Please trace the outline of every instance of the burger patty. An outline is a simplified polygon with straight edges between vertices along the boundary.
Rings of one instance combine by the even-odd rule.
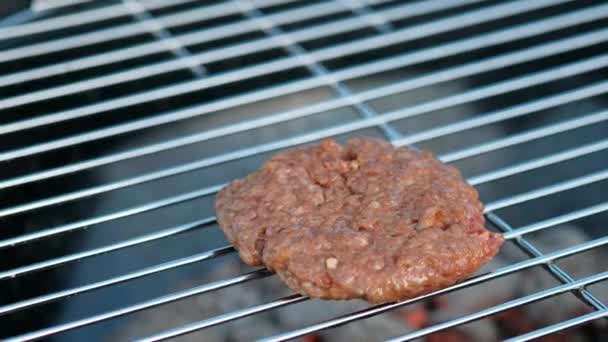
[[[400,301],[446,287],[472,274],[497,253],[503,242],[503,236],[484,229],[483,209],[475,189],[466,183],[457,169],[440,162],[429,153],[394,147],[385,141],[369,138],[355,138],[343,146],[332,140],[326,140],[317,145],[276,154],[257,171],[242,180],[236,180],[222,190],[216,198],[216,210],[218,221],[227,238],[238,251],[242,260],[249,265],[263,265],[275,272],[294,291],[314,298],[331,299],[362,298],[374,303]]]

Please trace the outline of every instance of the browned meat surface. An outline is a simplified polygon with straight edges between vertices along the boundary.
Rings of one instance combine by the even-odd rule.
[[[242,260],[251,265],[263,264],[277,273],[292,290],[312,297],[328,299],[362,298],[375,303],[404,300],[445,287],[472,274],[495,255],[503,242],[502,236],[485,230],[482,208],[476,191],[464,181],[457,169],[439,162],[429,153],[394,147],[380,140],[359,137],[342,146],[329,139],[318,145],[277,154],[258,171],[241,180],[232,183],[217,195],[216,208],[218,220],[228,239],[239,252]]]

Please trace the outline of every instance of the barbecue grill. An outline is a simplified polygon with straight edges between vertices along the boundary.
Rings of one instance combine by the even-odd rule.
[[[449,302],[451,317],[419,326],[369,332],[378,340],[401,341],[425,338],[557,298],[549,311],[565,310],[561,303],[571,297],[584,310],[502,338],[520,342],[582,328],[589,340],[606,337],[608,271],[602,262],[608,240],[602,226],[608,207],[604,193],[608,190],[608,80],[608,2],[575,0],[452,1],[346,0],[322,1],[256,0],[241,1],[125,0],[121,1],[39,1],[14,10],[0,22],[0,287],[0,336],[10,341],[138,338],[147,342],[194,335],[198,340],[216,328],[251,329],[248,338],[279,341],[344,329],[452,294],[474,299],[475,293],[500,287],[510,277],[523,274],[552,276],[550,286],[488,303],[469,311]],[[373,305],[315,301],[295,294],[254,297],[237,308],[220,306],[242,287],[276,280],[268,270],[239,266],[235,272],[224,267],[237,259],[233,248],[225,243],[213,216],[213,195],[229,181],[253,171],[274,152],[332,137],[342,141],[356,134],[383,137],[394,144],[431,150],[444,162],[457,165],[481,194],[489,228],[502,232],[507,240],[501,254],[513,255],[501,264],[491,263],[476,276],[448,288],[400,303]],[[246,321],[262,322],[295,312],[297,325],[257,332]],[[218,313],[196,309],[180,322],[178,302],[193,308],[208,302],[218,303]],[[302,309],[313,302],[328,309],[313,311]],[[570,230],[582,239],[567,239]],[[571,258],[581,261],[572,268]]]

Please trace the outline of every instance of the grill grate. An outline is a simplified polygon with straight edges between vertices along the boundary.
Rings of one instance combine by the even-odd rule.
[[[608,83],[602,75],[608,68],[608,55],[601,53],[608,43],[608,2],[563,0],[513,1],[454,0],[402,1],[295,1],[267,0],[202,3],[192,0],[128,0],[78,5],[30,14],[30,21],[0,28],[0,114],[7,114],[0,127],[0,160],[7,169],[0,172],[0,221],[18,228],[0,235],[0,252],[35,249],[48,241],[68,240],[72,234],[84,234],[102,224],[123,225],[122,221],[210,198],[232,178],[222,174],[234,167],[240,177],[270,153],[323,139],[367,132],[379,133],[398,147],[419,145],[499,124],[515,123],[516,129],[503,136],[438,153],[441,161],[458,164],[608,123],[608,110],[582,107],[583,114],[556,121],[550,113],[592,99],[605,99]],[[593,311],[511,338],[520,342],[554,333],[608,316],[608,309],[601,296],[587,287],[608,279],[608,271],[576,278],[557,261],[606,246],[608,235],[544,254],[528,236],[564,224],[606,213],[608,202],[603,201],[580,208],[567,208],[555,214],[523,224],[511,223],[507,209],[520,210],[530,203],[602,183],[608,179],[608,169],[602,168],[547,184],[539,180],[523,191],[485,201],[486,220],[530,257],[496,268],[446,289],[400,303],[372,306],[263,339],[278,342],[358,321],[445,294],[469,288],[541,265],[561,284],[389,339],[393,341],[413,340],[561,294],[574,294]],[[0,280],[6,288],[18,287],[31,276],[151,244],[158,244],[215,226],[215,217],[196,214],[191,221],[114,240],[78,251],[45,252],[22,264],[3,264]],[[140,268],[127,270],[94,280],[0,301],[0,315],[8,318],[126,283],[235,254],[231,246],[216,245],[207,251]],[[127,304],[18,332],[10,341],[27,341],[51,336],[203,294],[273,276],[267,270],[259,270]],[[575,162],[607,152],[608,141],[605,137],[528,159],[520,158],[466,178],[479,189],[528,173]],[[179,191],[183,175],[206,171],[210,182],[186,184],[187,192],[174,192],[100,212],[85,211],[64,221],[46,220],[54,210],[64,213],[94,204],[97,198],[166,181]],[[292,295],[169,329],[141,339],[155,342],[308,301],[299,295]],[[417,103],[403,103],[387,111],[379,109],[379,100],[453,82],[483,77],[491,81]],[[325,99],[260,115],[244,112],[234,119],[215,119],[225,113],[318,89],[330,89]],[[448,114],[453,108],[476,102],[485,103],[463,118],[408,132],[403,126],[414,119]],[[155,168],[133,167],[106,182],[70,183],[98,171],[149,157]],[[340,110],[337,124],[278,136],[271,128],[330,116]],[[224,146],[225,150],[209,147],[211,153],[165,165],[162,155],[200,146]],[[406,70],[411,75],[360,90],[357,81]],[[540,125],[524,131],[518,123],[532,116],[545,116]],[[177,125],[209,118],[209,122],[168,135]],[[125,147],[124,142],[149,133],[160,137]],[[559,91],[543,92],[545,86],[560,83]],[[41,193],[22,199],[19,193]],[[29,228],[30,217],[41,223]]]

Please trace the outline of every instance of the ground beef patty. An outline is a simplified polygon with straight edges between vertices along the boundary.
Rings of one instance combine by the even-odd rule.
[[[251,265],[263,265],[276,272],[293,291],[316,298],[331,299],[362,298],[375,303],[398,301],[410,298],[445,287],[470,275],[496,254],[503,241],[502,235],[485,231],[481,204],[476,191],[464,181],[457,169],[439,162],[429,153],[394,147],[384,141],[368,138],[351,139],[344,147],[330,139],[317,145],[277,154],[258,171],[241,180],[234,181],[219,193],[215,202],[218,221],[228,239],[239,252],[243,261]]]

